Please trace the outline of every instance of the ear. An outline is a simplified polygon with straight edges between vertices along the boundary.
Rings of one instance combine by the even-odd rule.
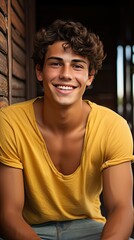
[[[37,64],[35,70],[36,70],[36,74],[38,81],[43,81],[42,71],[40,66],[41,65]]]
[[[94,74],[90,74],[88,77],[88,82],[87,80],[86,86],[89,87],[92,83],[94,78]]]

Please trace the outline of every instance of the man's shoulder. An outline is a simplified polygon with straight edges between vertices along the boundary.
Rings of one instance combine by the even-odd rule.
[[[123,118],[121,115],[114,110],[110,108],[103,105],[99,105],[98,103],[93,102],[89,100],[84,100],[88,103],[86,104],[89,104],[91,108],[91,112],[96,115],[96,114],[104,117],[111,117],[120,118],[118,119]]]

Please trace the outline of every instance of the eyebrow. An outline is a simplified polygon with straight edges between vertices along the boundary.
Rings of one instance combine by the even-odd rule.
[[[82,59],[72,59],[72,62],[80,63],[84,63],[87,64],[87,62]],[[63,59],[59,57],[57,57],[51,56],[53,57],[48,57],[47,60],[51,60],[52,59],[60,61],[63,61]]]

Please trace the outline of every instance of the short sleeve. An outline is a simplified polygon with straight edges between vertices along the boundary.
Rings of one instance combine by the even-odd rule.
[[[22,164],[18,155],[16,139],[16,135],[15,128],[12,123],[13,123],[13,119],[11,122],[10,119],[10,114],[5,114],[4,109],[1,109],[0,112],[0,162],[8,166],[9,166],[22,169]]]
[[[101,171],[105,168],[125,162],[129,161],[133,162],[134,161],[133,148],[133,140],[131,131],[127,122],[124,118],[120,117],[117,119],[117,123],[115,120],[113,123],[111,127],[111,129],[109,129],[107,136],[105,155],[105,160],[102,165],[101,167]]]

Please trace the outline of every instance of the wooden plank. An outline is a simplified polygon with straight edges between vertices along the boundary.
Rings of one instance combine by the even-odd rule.
[[[6,19],[2,13],[0,11],[0,27],[6,35],[6,28],[7,30],[6,23]]]
[[[26,79],[26,75],[25,68],[18,63],[17,63],[15,59],[13,59],[13,75],[22,80],[25,80]]]
[[[21,97],[23,98],[17,97],[12,97],[11,101],[12,103],[12,104],[25,101],[27,99],[25,98]]]
[[[13,58],[19,63],[23,66],[25,67],[26,63],[26,57],[24,52],[13,42],[12,44],[13,48]]]
[[[0,75],[0,96],[8,96],[8,85],[7,78],[1,74]]]
[[[20,32],[21,35],[24,39],[25,37],[25,29],[24,25],[18,17],[17,15],[11,7],[11,21],[14,27],[15,28],[16,28],[18,32]]]
[[[25,97],[26,91],[25,87],[26,88],[24,81],[19,80],[15,78],[13,78],[12,81],[12,96],[14,96]]]
[[[25,99],[25,89],[12,89],[12,97],[24,97]]]
[[[26,79],[27,79],[26,83],[27,87],[26,88],[27,94],[27,98],[30,99],[36,96],[37,94],[36,78],[34,66],[33,62],[31,58],[33,54],[33,40],[35,35],[36,29],[36,15],[35,17],[36,9],[36,4],[35,0],[27,0],[29,1],[25,1],[26,19],[26,56]],[[32,85],[32,89],[31,87]]]
[[[4,74],[5,75],[7,75],[8,70],[7,69],[7,60],[6,56],[2,53],[0,51],[0,72]]]
[[[17,0],[12,0],[12,5],[16,13],[18,14],[19,18],[21,18],[21,19],[24,24],[25,20],[25,16],[24,11]]]
[[[11,30],[11,0],[8,0],[8,17],[7,21],[8,20],[7,24],[8,24],[7,32],[8,38],[8,89],[9,87],[8,94],[9,94],[8,98],[9,100],[9,104],[11,104],[12,90],[12,45]]]
[[[19,3],[24,10],[25,1],[23,0],[18,0]]]
[[[3,52],[7,54],[7,40],[3,33],[1,31],[0,33],[0,48],[2,51]]]
[[[5,0],[0,0],[0,7],[1,9],[5,16],[6,14],[7,16],[7,12],[6,1]]]
[[[21,47],[19,48],[22,48],[24,51],[26,47],[25,46],[25,42],[23,38],[22,38],[20,34],[17,30],[18,29],[14,29],[12,26],[12,38],[17,45]]]

